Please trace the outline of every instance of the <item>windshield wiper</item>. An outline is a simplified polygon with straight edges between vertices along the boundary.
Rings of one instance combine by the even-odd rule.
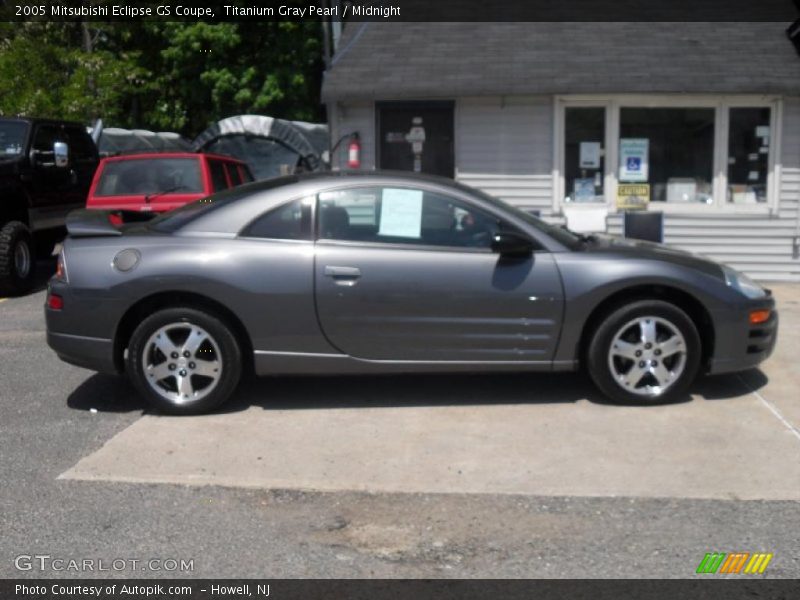
[[[186,185],[178,185],[152,194],[148,194],[144,196],[144,200],[147,205],[155,198],[177,191],[181,189],[186,189]]]

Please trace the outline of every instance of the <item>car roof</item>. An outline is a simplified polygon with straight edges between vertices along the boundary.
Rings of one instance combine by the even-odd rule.
[[[347,170],[345,171],[328,171],[286,175],[258,181],[248,184],[250,190],[257,191],[261,187],[272,189],[295,184],[317,183],[323,185],[327,184],[336,185],[344,183],[373,180],[377,183],[382,180],[391,181],[407,181],[411,183],[424,183],[461,189],[466,192],[475,193],[475,190],[447,177],[404,171],[382,170]]]

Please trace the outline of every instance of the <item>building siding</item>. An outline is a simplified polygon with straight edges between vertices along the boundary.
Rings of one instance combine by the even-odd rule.
[[[455,142],[456,180],[483,190],[507,202],[528,209],[539,210],[543,214],[552,212],[553,110],[552,96],[540,97],[515,97],[463,98],[457,100],[455,112]]]
[[[331,106],[331,144],[335,145],[342,136],[356,132],[360,135],[361,153],[361,169],[376,169],[375,115],[373,102],[355,102],[346,104],[336,103]],[[331,166],[335,169],[346,169],[348,156],[348,140],[344,139],[331,157]]]

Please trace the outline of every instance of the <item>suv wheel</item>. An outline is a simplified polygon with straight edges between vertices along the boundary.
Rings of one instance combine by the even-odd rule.
[[[209,411],[226,401],[236,388],[241,376],[241,350],[229,327],[214,316],[203,311],[187,308],[170,308],[158,312],[145,319],[133,333],[128,347],[127,372],[142,395],[155,407],[163,412],[173,414],[197,414]]]
[[[657,300],[641,300],[618,308],[607,315],[597,328],[589,344],[587,360],[590,375],[595,383],[611,400],[631,404],[653,404],[673,401],[685,394],[696,376],[700,365],[701,343],[696,327],[687,314],[673,304]]]
[[[19,221],[11,221],[0,228],[0,290],[6,293],[15,294],[21,294],[30,290],[33,286],[35,267],[35,254],[32,235],[26,225]]]

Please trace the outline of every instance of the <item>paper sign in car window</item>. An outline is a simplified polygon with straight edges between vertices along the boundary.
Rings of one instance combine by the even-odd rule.
[[[385,188],[382,194],[381,212],[379,230],[379,235],[384,236],[411,238],[421,238],[421,230],[423,191],[419,190]]]

